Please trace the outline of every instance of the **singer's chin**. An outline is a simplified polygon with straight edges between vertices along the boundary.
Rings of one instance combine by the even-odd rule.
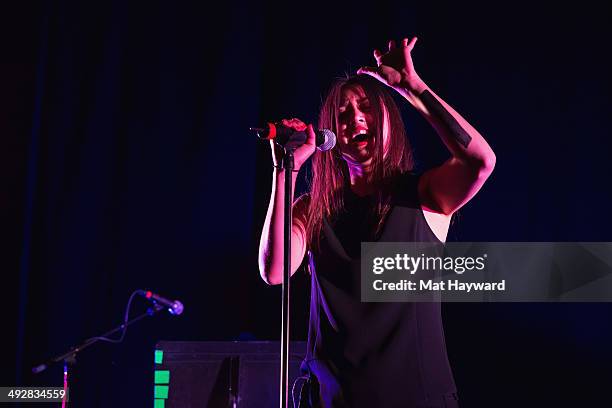
[[[372,159],[372,154],[369,149],[366,148],[357,150],[351,149],[347,149],[343,150],[342,155],[347,164],[355,164],[363,166],[365,165],[369,165]]]

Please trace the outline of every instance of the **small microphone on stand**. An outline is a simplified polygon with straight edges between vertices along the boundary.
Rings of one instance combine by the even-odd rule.
[[[174,315],[179,315],[183,313],[184,307],[180,301],[176,300],[173,301],[165,298],[157,294],[150,291],[139,290],[138,294],[159,304],[163,306],[167,307],[169,312]]]

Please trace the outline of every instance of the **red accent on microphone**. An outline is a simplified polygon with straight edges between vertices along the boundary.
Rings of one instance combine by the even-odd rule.
[[[269,130],[268,136],[267,139],[274,139],[276,136],[276,127],[274,123],[268,122]]]

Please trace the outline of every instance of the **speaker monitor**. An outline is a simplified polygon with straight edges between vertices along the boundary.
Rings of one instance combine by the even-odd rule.
[[[253,342],[173,342],[161,341],[156,344],[155,361],[155,384],[154,389],[155,407],[178,408],[223,408],[234,407],[255,408],[279,407],[280,375],[280,342],[275,341]],[[294,395],[297,401],[303,381],[300,377],[300,365],[304,357],[306,349],[306,342],[290,342],[289,395]]]

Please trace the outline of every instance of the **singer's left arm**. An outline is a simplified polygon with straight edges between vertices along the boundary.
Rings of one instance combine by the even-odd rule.
[[[437,132],[451,154],[451,158],[441,165],[424,173],[419,182],[419,194],[422,206],[431,211],[451,215],[464,205],[478,192],[492,172],[497,158],[491,148],[479,132],[448,104],[431,90],[416,72],[412,58],[412,51],[418,39],[414,36],[412,39],[404,38],[398,46],[393,40],[389,41],[387,52],[373,50],[377,66],[363,67],[358,70],[358,74],[370,75],[384,84],[394,89],[407,100],[424,116]]]
[[[448,215],[453,213],[463,206],[479,191],[494,169],[496,161],[496,157],[492,149],[483,137],[471,124],[446,102],[429,88],[422,80],[418,83],[412,84],[410,89],[402,89],[398,90],[426,119],[436,131],[450,152],[452,156],[441,165],[427,171],[423,174],[419,183],[419,194],[423,203],[428,204],[430,210]]]

